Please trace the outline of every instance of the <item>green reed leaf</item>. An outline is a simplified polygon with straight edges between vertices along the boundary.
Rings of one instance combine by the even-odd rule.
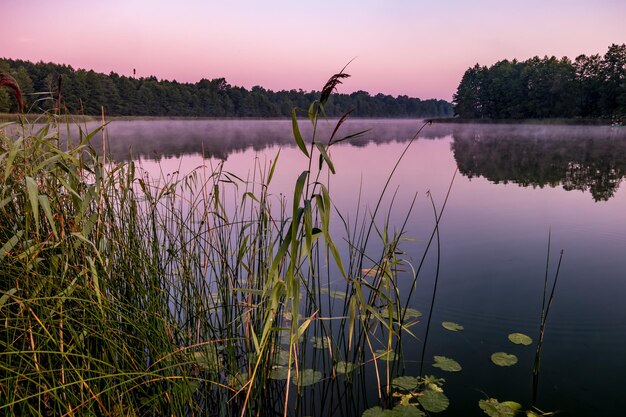
[[[6,255],[10,253],[17,244],[23,235],[23,231],[20,230],[7,241],[0,249],[0,260],[3,260],[6,256]]]
[[[3,293],[5,294],[3,294],[0,298],[0,311],[4,305],[18,290],[17,288],[13,288]]]
[[[323,166],[323,162],[326,162],[327,165],[332,174],[335,174],[335,170],[334,165],[328,154],[324,145],[318,142],[316,146],[320,154],[320,158],[319,169],[321,170]]]
[[[268,187],[271,182],[275,171],[276,165],[280,155],[280,149],[279,149],[271,165],[267,179],[266,184]]]
[[[38,197],[39,203],[42,208],[50,226],[55,237],[58,238],[57,232],[54,219],[52,213],[49,200],[46,195],[39,195]]]
[[[33,177],[27,176],[25,179],[26,182],[27,192],[31,208],[35,223],[37,234],[39,231],[40,220],[39,217],[39,198],[38,200],[39,193],[38,186]]]
[[[12,143],[9,152],[9,154],[5,163],[5,169],[4,173],[5,181],[8,179],[12,171],[15,159],[19,151],[23,145],[24,139],[20,138]]]
[[[292,123],[292,128],[296,144],[306,157],[309,158],[309,154],[306,146],[299,129],[296,111],[296,108],[293,108],[291,113]]]

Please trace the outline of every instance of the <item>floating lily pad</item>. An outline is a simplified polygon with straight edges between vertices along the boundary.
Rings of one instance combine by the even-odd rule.
[[[524,334],[520,333],[512,333],[508,335],[508,338],[512,343],[526,346],[531,345],[533,341],[532,338]]]
[[[345,374],[349,373],[353,371],[355,367],[355,364],[351,362],[340,361],[336,363],[335,368],[336,372],[340,374]]]
[[[387,361],[394,361],[398,359],[398,355],[394,352],[389,352],[383,349],[379,349],[374,352],[374,353],[377,359]]]
[[[288,377],[289,368],[285,366],[275,366],[270,373],[270,378],[274,380],[286,380]]]
[[[458,362],[453,359],[442,356],[434,356],[434,362],[433,366],[449,372],[458,372],[462,370],[461,366]]]
[[[195,363],[198,367],[206,370],[211,369],[221,363],[220,357],[213,352],[193,352],[194,359]]]
[[[503,352],[497,352],[491,355],[491,361],[495,364],[503,367],[507,366],[511,366],[517,363],[518,359],[514,354],[510,354]]]
[[[410,308],[408,308],[404,310],[404,320],[418,318],[422,316],[422,313],[418,310]],[[385,308],[380,311],[380,313],[381,317],[385,318],[389,318],[389,310]],[[398,312],[394,309],[395,310],[392,310],[393,319],[398,321],[400,317]]]
[[[393,408],[392,413],[392,417],[424,417],[425,413],[419,409],[413,406],[409,405],[398,405]]]
[[[341,300],[346,299],[347,295],[346,292],[335,290],[331,290],[330,289],[329,294],[332,298],[339,299]]]
[[[423,412],[417,408],[412,406],[402,405],[398,405],[391,410],[384,410],[380,407],[377,406],[364,411],[361,417],[422,417],[426,415]]]
[[[325,287],[320,289],[320,293],[323,294],[328,294],[330,297],[338,299],[345,299],[347,296],[346,292],[342,291],[335,290]]]
[[[287,365],[289,362],[289,352],[290,351],[281,349],[279,352],[277,362],[278,365]]]
[[[521,405],[518,403],[510,401],[500,403],[495,399],[491,398],[486,400],[479,400],[479,407],[490,417],[513,417],[521,409]]]
[[[248,376],[247,372],[242,372],[244,373],[238,373],[234,375],[229,376],[228,381],[229,385],[236,390],[240,390],[248,381]]]
[[[404,319],[414,318],[418,318],[422,316],[422,314],[419,310],[410,308],[407,308],[405,311]]]
[[[291,334],[290,329],[285,329],[280,331],[279,336],[279,342],[284,345],[289,345],[291,341]],[[303,336],[301,335],[298,340],[298,342],[302,341],[303,340]]]
[[[305,369],[300,372],[297,376],[293,372],[292,382],[296,385],[303,387],[307,386],[312,385],[318,382],[322,379],[322,374],[320,371],[316,371],[312,369]]]
[[[400,376],[402,377],[397,377],[393,379],[392,384],[393,386],[402,390],[408,391],[412,391],[416,389],[419,383],[417,378],[412,376]]]
[[[377,406],[372,408],[368,409],[363,412],[362,417],[384,417],[385,415],[384,411],[381,407]]]
[[[427,390],[422,392],[418,399],[420,403],[426,411],[435,412],[440,412],[445,410],[449,405],[449,401],[445,394],[441,392],[435,391]]]
[[[314,336],[316,337],[311,337],[311,339],[310,340],[314,348],[319,349],[328,349],[329,345],[329,343],[328,338],[321,336]]]
[[[442,321],[442,326],[446,329],[452,331],[459,331],[464,330],[464,327],[463,326],[453,322],[445,321],[443,323]]]

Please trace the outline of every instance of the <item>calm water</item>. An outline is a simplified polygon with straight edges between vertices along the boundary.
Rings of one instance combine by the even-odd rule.
[[[552,240],[549,269],[550,281],[555,275],[560,250],[564,251],[556,293],[546,328],[538,389],[538,407],[547,410],[563,410],[563,416],[622,415],[626,405],[621,384],[626,376],[626,205],[626,191],[621,183],[626,172],[626,128],[588,127],[437,125],[426,128],[401,162],[390,186],[397,193],[391,211],[399,226],[417,192],[417,205],[411,214],[406,235],[416,239],[403,245],[408,259],[418,262],[434,224],[429,190],[439,208],[458,168],[441,225],[441,259],[439,283],[425,356],[425,372],[445,377],[451,407],[443,415],[482,415],[476,403],[487,396],[531,404],[534,346],[516,346],[506,340],[510,332],[524,332],[536,340],[538,335],[549,232]],[[264,164],[281,152],[271,192],[289,195],[299,173],[307,168],[305,159],[293,145],[289,121],[114,121],[108,128],[109,148],[117,160],[138,159],[146,170],[161,176],[177,170],[188,171],[206,162],[213,165],[225,160],[225,169],[247,178],[257,157]],[[407,120],[350,122],[342,132],[371,128],[369,134],[354,143],[334,147],[331,154],[338,172],[329,182],[335,204],[345,214],[356,208],[359,188],[362,206],[373,206],[395,161],[417,129],[419,123]],[[434,283],[434,259],[420,277],[411,306],[428,313]],[[433,354],[452,357],[464,367],[462,372],[450,374],[431,367]],[[491,364],[490,355],[498,350],[516,354],[520,361],[513,367],[501,368]],[[422,342],[408,347],[406,374],[417,375],[422,351]],[[465,331],[454,333],[440,327],[443,320],[463,324]],[[417,339],[424,340],[425,320],[415,328]]]

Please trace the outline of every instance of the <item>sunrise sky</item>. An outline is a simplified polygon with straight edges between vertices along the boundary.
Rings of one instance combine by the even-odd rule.
[[[249,88],[257,84],[272,90],[289,89],[319,90],[327,78],[354,58],[346,71],[353,76],[341,86],[340,92],[363,90],[370,92],[450,100],[465,70],[476,63],[490,65],[501,59],[526,59],[536,55],[574,58],[580,54],[604,54],[611,43],[626,43],[626,0],[527,0],[514,2],[499,0],[412,0],[320,0],[313,2],[294,0],[204,0],[1,0],[0,5],[0,57],[69,64],[73,67],[130,75],[135,67],[139,76],[154,75],[158,78],[187,82],[223,77],[231,84]]]

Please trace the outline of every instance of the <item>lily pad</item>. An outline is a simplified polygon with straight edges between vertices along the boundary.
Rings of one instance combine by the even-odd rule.
[[[349,373],[353,371],[355,367],[355,364],[351,362],[340,361],[336,363],[335,368],[336,372],[340,374],[345,374]]]
[[[417,378],[412,376],[400,376],[402,377],[397,377],[393,379],[392,384],[395,387],[405,391],[412,391],[416,389],[419,383]]]
[[[396,352],[388,352],[387,350],[381,349],[377,349],[374,353],[377,359],[387,361],[394,361],[398,359],[398,356]]]
[[[197,367],[207,370],[212,369],[221,363],[220,357],[213,352],[193,352],[194,360]]]
[[[338,299],[345,299],[347,296],[346,292],[330,289],[327,287],[325,287],[320,289],[320,293],[323,294],[328,294],[330,297]]]
[[[279,343],[284,346],[282,347],[287,347],[291,342],[291,334],[289,330],[285,330],[287,331],[281,331],[280,334],[279,339]],[[302,342],[304,339],[304,335],[300,335],[297,340],[297,342],[296,342],[294,338],[294,342],[298,343]]]
[[[459,331],[464,330],[464,327],[463,326],[453,322],[445,321],[443,323],[442,321],[442,326],[446,329],[452,331]]]
[[[533,341],[532,338],[524,334],[520,333],[512,333],[508,335],[508,338],[512,343],[526,346],[531,345]]]
[[[515,365],[518,362],[518,358],[514,354],[510,354],[503,352],[497,352],[491,355],[491,361],[495,364],[503,367]]]
[[[513,417],[521,409],[521,405],[518,403],[510,401],[503,402],[501,403],[495,399],[491,398],[486,400],[479,400],[479,407],[490,417]]]
[[[277,380],[286,380],[288,377],[289,368],[285,366],[275,366],[270,373],[270,379]]]
[[[434,356],[434,362],[433,366],[449,372],[458,372],[462,370],[461,366],[458,362],[453,359],[442,356]]]
[[[335,290],[331,290],[330,289],[329,294],[332,298],[343,300],[341,299],[346,299],[347,295],[346,292]]]
[[[417,408],[412,406],[402,405],[398,405],[391,410],[383,410],[381,407],[377,406],[364,411],[361,417],[422,417],[426,415],[423,412]]]
[[[287,365],[289,361],[289,351],[287,350],[281,349],[279,352],[277,362],[278,365]],[[294,358],[292,356],[292,362]]]
[[[240,390],[248,381],[248,376],[247,372],[242,372],[244,373],[237,373],[236,375],[232,375],[228,377],[228,383],[232,388],[236,390]]]
[[[407,319],[414,318],[418,318],[422,316],[422,314],[419,310],[410,308],[406,308],[408,309],[404,310],[405,313],[404,318]]]
[[[393,408],[392,413],[392,417],[424,417],[425,413],[419,409],[413,406],[409,405],[398,405]]]
[[[435,391],[427,390],[422,392],[418,399],[420,403],[426,411],[435,412],[440,412],[445,410],[449,405],[449,401],[445,394],[441,392]]]
[[[403,311],[405,320],[418,318],[422,316],[422,313],[418,310],[410,308],[408,308]],[[385,308],[380,311],[380,313],[381,317],[385,318],[389,318],[389,310]],[[395,320],[399,320],[400,317],[398,312],[394,309],[392,312],[393,318]]]
[[[387,410],[383,410],[381,407],[378,406],[368,409],[363,412],[362,417],[386,417],[385,411],[389,411]]]
[[[311,341],[314,348],[319,349],[328,349],[329,345],[328,338],[321,336],[314,336],[316,337],[311,337],[310,341]]]
[[[307,386],[312,385],[318,382],[322,379],[322,374],[320,371],[316,371],[312,369],[305,369],[300,372],[297,376],[293,372],[292,382],[296,385],[303,387]]]

